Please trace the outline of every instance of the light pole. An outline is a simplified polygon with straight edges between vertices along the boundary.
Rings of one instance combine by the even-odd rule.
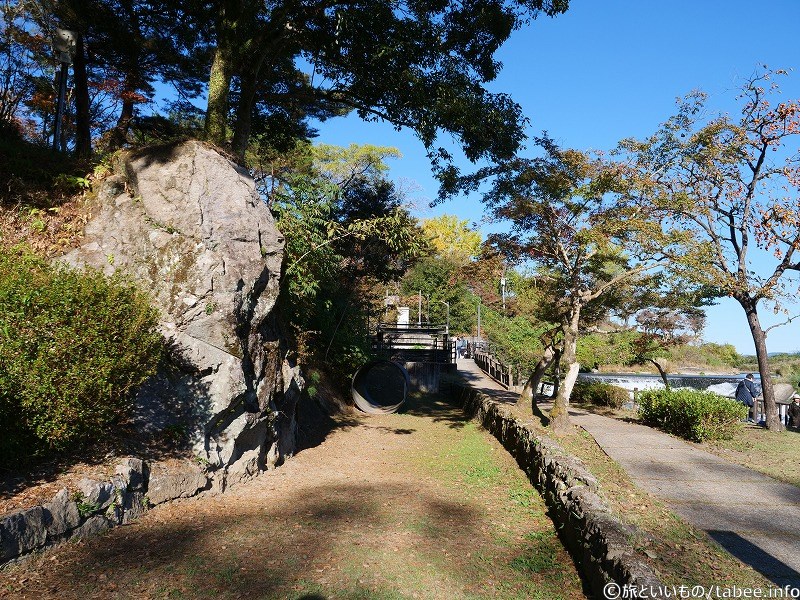
[[[503,274],[500,281],[501,286],[502,300],[502,308],[504,312],[506,307],[505,303],[506,293],[506,285],[505,270],[504,268]]]
[[[449,302],[443,300],[437,299],[433,300],[442,303],[446,306],[446,334],[450,335],[449,334]]]
[[[75,48],[75,32],[61,29],[56,29],[56,33],[53,39],[53,44],[54,50],[60,63],[59,86],[53,140],[53,149],[58,150],[61,134],[62,124],[66,95],[68,71],[69,64],[72,64],[72,58]]]

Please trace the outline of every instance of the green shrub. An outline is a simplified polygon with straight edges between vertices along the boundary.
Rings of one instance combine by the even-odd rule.
[[[623,388],[609,384],[600,382],[577,382],[574,387],[571,396],[571,400],[575,402],[620,408],[624,403],[630,400],[630,396],[627,390]]]
[[[683,390],[646,390],[639,395],[639,414],[645,422],[687,439],[700,442],[706,439],[727,439],[731,438],[741,420],[747,417],[748,408],[737,401],[722,397],[713,392]]]
[[[130,413],[133,392],[156,368],[164,343],[157,330],[157,314],[143,294],[119,277],[107,278],[98,272],[83,272],[52,265],[26,251],[17,249],[0,250],[0,430],[0,460],[15,467],[38,457],[98,439]]]

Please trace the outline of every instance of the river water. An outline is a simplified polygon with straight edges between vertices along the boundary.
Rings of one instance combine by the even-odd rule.
[[[714,392],[722,396],[733,397],[739,381],[744,378],[744,374],[732,375],[699,375],[678,374],[666,376],[672,388],[690,388],[698,390],[706,390]],[[596,381],[611,384],[632,391],[637,390],[664,389],[664,384],[659,375],[635,374],[595,373],[580,373],[577,381]],[[756,384],[760,378],[755,374]]]

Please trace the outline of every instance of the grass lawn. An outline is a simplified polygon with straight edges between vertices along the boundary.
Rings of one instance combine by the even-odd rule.
[[[320,445],[301,451],[283,466],[235,487],[223,495],[195,498],[156,507],[132,524],[82,542],[66,544],[0,573],[0,598],[249,598],[285,600],[356,599],[570,600],[585,597],[576,567],[558,539],[542,499],[500,444],[439,395],[415,395],[404,414],[347,417]]]

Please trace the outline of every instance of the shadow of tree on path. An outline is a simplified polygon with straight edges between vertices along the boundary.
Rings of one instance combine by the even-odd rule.
[[[370,563],[378,564],[386,554],[424,560],[426,551],[453,557],[461,556],[463,539],[474,540],[476,545],[491,539],[491,522],[471,507],[445,499],[412,483],[406,485],[326,484],[297,490],[282,497],[280,490],[255,501],[251,495],[234,503],[236,493],[211,502],[188,502],[150,511],[139,523],[112,530],[105,535],[63,547],[25,565],[6,582],[0,574],[0,586],[38,598],[137,597],[282,598],[324,598],[329,588],[335,594],[347,589],[361,594],[356,597],[383,597],[393,593],[391,582],[372,578]],[[460,560],[443,560],[437,564],[444,576],[462,582],[475,576],[463,567]],[[423,521],[432,525],[425,527],[415,525]]]

